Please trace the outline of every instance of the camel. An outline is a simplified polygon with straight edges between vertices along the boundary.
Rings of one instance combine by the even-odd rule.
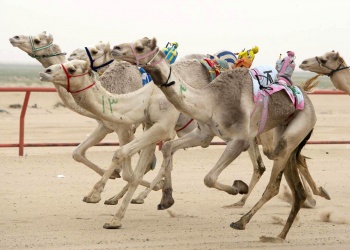
[[[146,129],[140,136],[135,138],[130,142],[122,146],[115,152],[109,168],[98,182],[94,186],[92,190],[83,200],[88,203],[98,203],[101,199],[101,194],[110,176],[118,166],[122,163],[125,158],[130,157],[141,150],[141,155],[129,181],[129,185],[121,206],[111,222],[104,225],[106,229],[121,228],[121,221],[131,200],[132,196],[142,179],[147,167],[145,163],[150,161],[150,155],[153,155],[157,141],[166,141],[173,138],[173,132],[180,113],[175,108],[166,98],[162,92],[153,84],[148,84],[142,88],[131,93],[119,95],[110,93],[102,86],[100,81],[94,78],[88,61],[77,60],[73,60],[63,64],[53,65],[47,68],[44,72],[40,73],[41,81],[46,81],[55,83],[74,92],[73,97],[77,104],[98,116],[102,119],[118,124],[126,125],[144,122]],[[131,65],[126,62],[119,62],[123,65]],[[236,193],[245,191],[238,188]]]
[[[134,138],[134,130],[136,125],[131,125],[117,124],[104,120],[92,113],[80,107],[75,101],[69,92],[58,84],[53,83],[61,99],[67,108],[81,115],[95,119],[98,124],[97,128],[81,143],[75,149],[72,154],[74,160],[80,162],[102,176],[105,171],[89,160],[87,158],[85,154],[88,149],[101,141],[106,135],[114,131],[118,134],[120,146],[130,141]],[[53,43],[53,35],[47,35],[45,31],[35,36],[16,35],[10,39],[10,43],[15,47],[19,48],[38,60],[45,68],[55,64],[59,64],[67,62],[66,58],[64,57],[65,53],[62,53],[59,46]],[[102,85],[111,92],[122,94],[133,91],[142,87],[142,80],[137,67],[125,64],[121,65],[115,62],[111,68],[100,78]],[[126,165],[125,170],[122,176],[124,180],[128,181],[131,177],[132,170],[130,158],[127,158],[123,164]],[[128,184],[121,192],[112,198],[107,203],[111,205],[117,204],[118,200],[123,196],[127,189]],[[112,179],[119,178],[121,169],[117,169],[111,176]],[[148,171],[153,168],[155,163],[153,159],[146,169]],[[142,180],[140,184],[147,187],[151,186],[149,182]],[[156,186],[153,190],[159,190],[160,186]],[[141,203],[141,199],[135,199]],[[123,73],[128,72],[127,75]]]
[[[255,186],[260,179],[265,170],[264,162],[261,159],[260,152],[251,150],[249,153],[253,166],[253,174],[249,185],[249,189],[248,193],[243,195],[239,201],[231,205],[224,206],[224,208],[243,207]],[[180,59],[174,64],[173,63],[172,68],[181,74],[189,74],[193,75],[193,72],[197,72],[201,79],[206,79],[207,73],[204,71],[198,70],[203,68],[201,64],[197,61],[207,57],[205,54],[189,54]],[[100,60],[96,67],[100,67],[99,65],[106,65],[113,57],[103,56],[103,55],[108,53],[110,47],[109,43],[104,44],[100,42],[94,46],[90,46],[85,49],[87,53],[79,55],[75,55],[74,58],[83,60],[87,60],[87,55],[88,53],[91,67],[96,60],[101,58],[104,60]],[[271,130],[257,136],[258,144],[263,146],[263,152],[271,161],[273,158],[273,152],[274,148],[273,137],[273,130]],[[305,184],[307,198],[303,206],[306,208],[314,208],[316,205],[316,201],[313,197],[306,183]],[[133,203],[143,203],[143,201],[148,195],[152,188],[148,188],[135,199],[132,200]],[[191,128],[186,128],[186,130],[179,132],[181,137],[193,130],[197,126],[195,121],[187,125]],[[199,81],[201,85],[197,87],[203,87],[210,82],[206,80],[204,81]],[[188,121],[193,121],[189,117],[181,113],[180,118],[186,119]],[[289,196],[284,196],[284,200],[291,204],[290,194]],[[195,62],[191,61],[190,63],[186,62],[195,58]],[[317,186],[313,186],[313,190],[317,190]],[[303,181],[305,182],[304,176],[301,176]],[[219,52],[214,54],[214,55],[219,54]]]
[[[260,123],[263,111],[262,105],[255,105],[253,98],[253,81],[248,69],[242,68],[225,71],[204,88],[194,88],[198,85],[188,75],[186,79],[164,62],[164,54],[158,49],[156,39],[142,38],[133,43],[126,43],[114,46],[111,53],[114,58],[124,60],[134,64],[140,63],[151,76],[153,81],[165,95],[170,102],[181,112],[197,120],[198,128],[180,139],[163,144],[163,160],[162,167],[164,175],[163,195],[159,209],[167,208],[173,203],[171,182],[172,156],[177,148],[196,146],[208,146],[215,135],[226,141],[227,145],[220,159],[205,177],[204,182],[207,187],[225,191],[231,194],[237,194],[237,187],[242,187],[244,183],[235,181],[233,186],[218,182],[218,175],[244,151],[254,147],[257,152],[256,137],[260,129]],[[236,222],[231,223],[231,228],[243,230],[257,211],[274,196],[278,194],[283,173],[293,193],[294,202],[286,224],[280,234],[276,237],[261,237],[261,241],[283,242],[286,238],[288,232],[306,197],[305,192],[297,170],[312,178],[305,167],[304,159],[299,154],[310,137],[317,120],[313,106],[304,90],[299,89],[304,99],[304,106],[303,110],[297,110],[286,94],[282,91],[274,93],[273,98],[269,98],[268,116],[261,133],[275,128],[275,142],[274,159],[270,180],[261,198],[248,213],[243,216]],[[327,198],[327,194],[320,188],[318,195]],[[271,73],[275,69],[270,67]]]
[[[326,75],[329,76],[333,84],[336,88],[345,92],[350,96],[350,74],[349,67],[344,60],[339,54],[339,52],[332,51],[326,53],[323,55],[310,58],[304,60],[299,66],[302,70],[309,71],[322,75]]]

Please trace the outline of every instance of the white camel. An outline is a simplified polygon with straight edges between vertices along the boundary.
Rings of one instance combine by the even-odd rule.
[[[67,108],[79,114],[95,119],[98,124],[97,128],[81,143],[77,147],[72,153],[74,160],[82,163],[102,176],[105,171],[89,160],[85,156],[87,150],[101,141],[106,135],[115,131],[118,135],[120,145],[124,145],[129,142],[134,138],[134,133],[135,125],[116,124],[112,122],[104,120],[87,110],[80,107],[72,97],[71,90],[67,90],[59,85],[54,83],[54,85],[61,99]],[[67,61],[57,44],[53,44],[53,35],[48,35],[45,31],[35,36],[16,35],[10,39],[10,43],[15,47],[19,48],[38,60],[45,68],[55,64],[59,64],[67,62]],[[103,86],[111,92],[122,94],[133,91],[142,87],[142,81],[140,73],[137,68],[128,64],[119,65],[116,61],[100,79]],[[127,158],[123,163],[125,168],[122,174],[123,179],[127,181],[131,178],[132,171],[131,166],[131,159]],[[121,192],[106,202],[111,205],[117,204],[118,200],[123,196],[127,189],[127,185]],[[112,179],[119,177],[121,169],[117,169],[111,176]],[[142,180],[140,184],[149,187],[150,183],[146,181]],[[154,163],[151,161],[147,168],[147,171],[151,169]],[[160,190],[158,186],[153,190]],[[141,203],[140,199],[136,199]],[[107,47],[110,48],[109,44]]]
[[[69,57],[84,60],[90,60],[90,67],[98,69],[102,72],[114,57],[106,55],[108,50],[110,52],[110,44],[108,43],[99,42],[99,43],[93,46],[85,47],[85,53],[81,53],[73,52],[74,56]],[[249,153],[253,166],[253,174],[249,185],[249,189],[248,193],[243,195],[239,201],[231,205],[224,206],[225,208],[240,207],[244,206],[253,189],[266,169],[260,155],[259,151],[250,150]],[[172,65],[173,69],[181,74],[186,74],[187,69],[188,74],[198,72],[198,67],[205,68],[198,60],[208,57],[203,54],[191,54],[185,56]],[[273,159],[274,144],[273,139],[273,130],[271,130],[263,133],[258,136],[258,144],[262,145],[264,154],[271,160]],[[316,206],[316,201],[313,197],[306,183],[305,184],[307,198],[302,207],[312,208]],[[148,195],[152,188],[148,188],[135,199],[131,202],[138,203],[142,203],[143,201]],[[197,126],[195,120],[189,124],[190,128],[185,127],[186,129],[182,131],[178,131],[179,137],[183,136],[193,130]],[[199,71],[198,75],[203,79],[207,78],[204,82],[200,81],[200,85],[197,87],[203,87],[209,83],[208,73],[204,71]],[[180,118],[185,121],[182,123],[178,121],[181,126],[180,130],[183,130],[183,124],[188,124],[188,121],[192,121],[189,117],[181,113]],[[290,203],[293,201],[286,189],[285,195],[283,196],[284,200]],[[196,59],[195,61],[185,62],[192,59]],[[304,183],[305,181],[304,176],[301,176]],[[314,186],[313,190],[316,190],[316,186]],[[205,75],[200,75],[202,73]],[[213,55],[219,54],[217,53]]]
[[[339,54],[339,52],[332,51],[326,53],[323,55],[310,58],[304,60],[299,66],[302,70],[309,71],[322,75],[326,75],[329,76],[333,84],[336,88],[345,92],[350,96],[350,72],[349,68],[343,58]]]
[[[198,124],[198,128],[189,134],[177,140],[168,142],[163,145],[163,160],[164,176],[163,197],[159,208],[166,207],[173,202],[171,182],[172,156],[177,147],[187,147],[201,145],[208,146],[215,135],[221,138],[227,143],[225,151],[211,171],[206,175],[204,182],[209,187],[225,191],[232,194],[236,193],[238,183],[234,182],[234,186],[224,184],[218,181],[219,174],[244,151],[252,147],[257,148],[256,143],[252,143],[258,134],[263,111],[263,105],[255,105],[253,97],[253,86],[252,77],[248,69],[241,68],[224,72],[217,78],[204,88],[195,88],[190,85],[199,85],[189,77],[185,78],[163,61],[164,55],[157,47],[156,39],[143,38],[133,43],[127,43],[114,46],[112,53],[113,57],[136,64],[141,63],[146,71],[150,74],[154,82],[177,109],[195,119]],[[288,219],[281,233],[276,237],[262,237],[261,240],[279,242],[284,240],[301,206],[306,198],[305,192],[298,173],[298,169],[302,172],[307,170],[302,162],[306,158],[301,158],[300,152],[310,137],[316,121],[316,116],[312,103],[304,91],[299,89],[304,98],[305,105],[302,110],[298,110],[283,91],[275,92],[272,98],[268,98],[268,116],[262,132],[275,128],[275,138],[276,146],[274,152],[274,161],[270,180],[261,198],[255,206],[237,222],[231,224],[232,228],[243,230],[252,217],[264,204],[278,193],[281,180],[283,173],[293,193],[294,202]],[[328,198],[323,189],[318,189],[319,195]],[[140,54],[148,55],[140,60]],[[151,64],[150,61],[156,61],[158,64]],[[260,75],[254,76],[260,79]],[[311,177],[308,171],[307,176]],[[271,68],[271,73],[275,69]]]

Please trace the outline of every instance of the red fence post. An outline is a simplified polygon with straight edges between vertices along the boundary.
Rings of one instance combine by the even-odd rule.
[[[20,121],[19,136],[19,156],[23,156],[24,146],[24,130],[25,116],[31,92],[30,90],[27,90],[25,96],[23,103],[23,104],[20,117]]]

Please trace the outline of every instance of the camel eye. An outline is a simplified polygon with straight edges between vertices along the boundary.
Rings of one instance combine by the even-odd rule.
[[[324,64],[328,61],[324,59],[320,59],[320,61],[323,65]]]
[[[136,49],[137,52],[142,52],[144,48],[140,46],[137,46]]]
[[[34,39],[34,43],[38,45],[38,43],[39,45],[41,41],[38,39]]]
[[[91,52],[92,55],[96,55],[98,52],[99,51],[93,50]]]
[[[74,74],[76,70],[73,68],[68,68],[68,71],[70,74]]]

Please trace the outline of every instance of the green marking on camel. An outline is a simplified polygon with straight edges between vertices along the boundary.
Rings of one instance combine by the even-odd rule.
[[[186,91],[187,91],[186,87],[185,87],[182,85],[180,85],[180,94],[181,94]]]
[[[108,101],[110,112],[113,113],[112,105],[115,104],[119,103],[118,102],[118,99],[116,99],[108,98]],[[102,110],[104,114],[105,112],[105,105],[104,96],[102,96]]]

